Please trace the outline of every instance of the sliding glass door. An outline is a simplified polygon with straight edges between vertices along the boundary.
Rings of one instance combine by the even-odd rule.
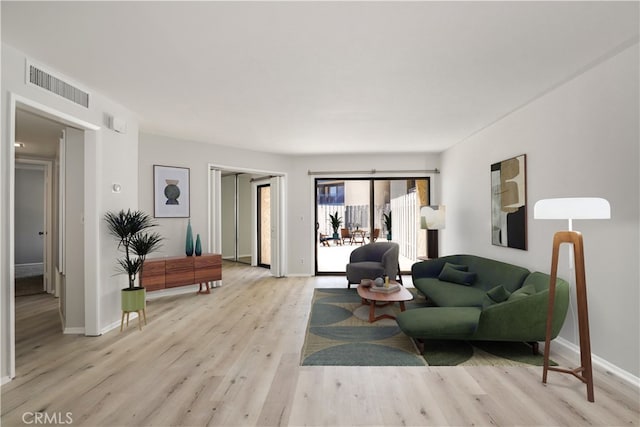
[[[387,240],[398,243],[400,247],[400,269],[406,273],[419,256],[426,256],[426,231],[420,229],[419,207],[429,205],[429,178],[371,178],[369,179],[316,179],[316,274],[329,274],[344,273],[351,253],[356,247],[372,242]]]

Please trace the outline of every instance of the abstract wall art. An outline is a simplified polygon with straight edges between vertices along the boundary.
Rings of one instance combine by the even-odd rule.
[[[523,154],[491,165],[491,198],[492,244],[516,249],[527,250],[526,188],[526,155]]]
[[[189,168],[154,165],[154,216],[166,218],[181,218],[190,216],[190,172]]]

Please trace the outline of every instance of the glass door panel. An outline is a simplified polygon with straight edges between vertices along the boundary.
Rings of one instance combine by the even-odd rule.
[[[418,256],[426,256],[426,231],[420,228],[419,208],[429,204],[429,178],[416,179],[394,178],[392,179],[316,179],[316,230],[317,234],[316,265],[316,273],[344,273],[352,250],[361,245],[376,241],[394,241],[400,245],[400,271],[408,272]],[[338,218],[339,225],[335,233],[331,221],[331,217]]]
[[[429,204],[428,179],[413,179],[406,179],[376,180],[374,187],[374,196],[376,212],[380,212],[376,221],[380,221],[380,238],[398,243],[400,251],[399,262],[401,271],[408,272],[413,264],[418,261],[418,256],[426,256],[426,230],[420,229],[420,207]]]

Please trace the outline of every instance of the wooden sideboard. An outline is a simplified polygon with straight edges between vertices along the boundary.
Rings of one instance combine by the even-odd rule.
[[[147,291],[153,291],[175,287],[199,284],[200,286],[198,293],[210,293],[209,283],[215,281],[222,280],[222,258],[221,254],[203,254],[200,256],[193,256],[189,257],[185,256],[160,258],[154,259],[147,259],[144,264],[141,277],[141,282]],[[203,284],[207,286],[203,290]]]

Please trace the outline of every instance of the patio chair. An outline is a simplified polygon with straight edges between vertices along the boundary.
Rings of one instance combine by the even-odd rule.
[[[342,243],[344,244],[346,240],[348,240],[350,245],[351,244],[353,243],[353,238],[348,228],[341,228],[340,232]]]
[[[367,244],[357,248],[350,253],[350,261],[346,268],[346,273],[349,289],[352,283],[359,284],[362,279],[374,279],[378,277],[388,276],[392,281],[397,279],[400,284],[403,280],[399,274],[399,244],[392,242],[378,242]]]

